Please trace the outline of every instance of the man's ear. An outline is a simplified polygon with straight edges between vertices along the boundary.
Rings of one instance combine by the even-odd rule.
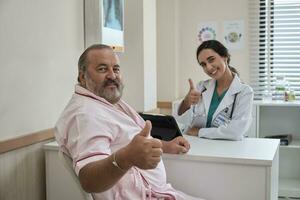
[[[79,82],[81,86],[85,87],[86,86],[85,73],[83,71],[79,71],[78,78],[78,82]]]

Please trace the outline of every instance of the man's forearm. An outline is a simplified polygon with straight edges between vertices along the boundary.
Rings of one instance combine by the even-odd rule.
[[[80,170],[79,175],[80,182],[83,188],[86,192],[93,193],[103,192],[109,189],[119,181],[119,180],[131,167],[130,163],[128,163],[125,147],[116,152],[116,160],[120,168],[113,165],[114,159],[112,155],[102,160],[97,161],[90,163],[85,166]]]
[[[162,147],[163,153],[172,153],[169,151],[171,151],[170,147],[171,143],[169,141],[165,141],[161,140],[161,141],[163,145]]]

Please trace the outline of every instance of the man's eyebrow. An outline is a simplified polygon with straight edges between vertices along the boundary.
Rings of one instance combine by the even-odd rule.
[[[105,65],[107,64],[101,63],[97,65],[97,67],[106,66],[108,65]]]

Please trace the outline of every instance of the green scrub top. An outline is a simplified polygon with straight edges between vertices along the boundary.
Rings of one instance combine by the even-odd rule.
[[[208,114],[207,119],[206,127],[208,128],[211,127],[211,124],[213,116],[220,103],[225,95],[228,89],[227,89],[219,96],[217,92],[217,81],[216,83],[213,95],[211,101]]]

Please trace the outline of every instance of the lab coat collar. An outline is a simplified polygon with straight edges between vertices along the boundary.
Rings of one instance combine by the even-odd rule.
[[[234,78],[228,90],[229,93],[230,91],[231,95],[233,95],[237,93],[241,92],[243,83],[241,81],[237,74],[234,74]]]
[[[242,89],[242,85],[241,81],[237,75],[235,73],[234,78],[229,88],[218,107],[213,117],[213,119],[216,115],[218,113],[233,103],[234,97],[235,94],[240,92]],[[208,115],[208,113],[211,101],[215,87],[216,81],[215,79],[211,79],[209,80],[204,82],[203,85],[203,89],[201,90],[205,90],[202,94],[202,96],[205,108],[206,115]]]
[[[214,79],[213,79],[206,81],[203,83],[203,87],[202,92],[203,90],[202,97],[205,109],[206,117],[208,114],[208,113],[210,105],[214,90],[216,82]]]
[[[242,88],[242,84],[238,76],[238,75],[235,74],[234,78],[228,90],[223,98],[223,99],[219,105],[215,113],[214,114],[213,118],[215,118],[217,114],[227,107],[228,107],[232,104],[234,100],[234,96],[238,93],[241,92]]]

